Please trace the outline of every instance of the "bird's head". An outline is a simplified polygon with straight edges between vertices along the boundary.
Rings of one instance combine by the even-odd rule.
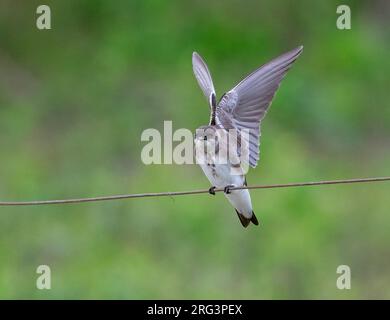
[[[197,128],[194,136],[195,142],[201,142],[205,144],[209,144],[210,143],[215,142],[217,134],[216,133],[216,128],[213,126],[202,126],[198,128]]]
[[[195,130],[194,137],[195,149],[197,153],[197,157],[200,156],[206,156],[207,158],[206,160],[201,160],[208,162],[208,159],[212,159],[218,154],[219,150],[219,145],[218,132],[215,126],[202,126]]]

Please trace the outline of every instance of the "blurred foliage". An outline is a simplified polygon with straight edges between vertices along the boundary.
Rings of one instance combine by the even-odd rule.
[[[388,1],[345,1],[352,9],[352,30],[340,31],[336,27],[338,1],[237,1],[164,1],[160,0],[126,1],[82,0],[48,1],[52,12],[52,30],[40,31],[35,27],[37,0],[26,2],[3,0],[0,7],[0,200],[46,199],[128,193],[208,188],[208,182],[197,166],[158,165],[146,166],[140,161],[141,133],[146,128],[162,128],[164,120],[174,120],[174,129],[186,127],[192,130],[208,121],[208,107],[193,77],[190,54],[195,50],[205,57],[213,74],[217,91],[222,94],[253,69],[281,53],[302,44],[304,52],[284,81],[262,126],[261,163],[247,175],[249,183],[269,183],[389,175],[390,102],[389,97],[390,6]],[[262,226],[243,229],[231,207],[222,195],[147,199],[48,207],[0,208],[0,298],[157,298],[247,298],[251,299],[272,298],[390,298],[390,278],[389,231],[390,220],[389,183],[252,191],[253,206]],[[40,291],[35,288],[36,269],[39,264],[48,264],[52,271],[52,290]],[[341,291],[336,288],[336,267],[345,263],[352,268],[352,289]]]

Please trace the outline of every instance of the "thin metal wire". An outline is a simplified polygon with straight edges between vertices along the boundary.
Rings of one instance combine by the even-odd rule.
[[[209,193],[209,189],[203,189],[199,190],[167,192],[149,193],[129,194],[82,198],[74,199],[52,200],[24,201],[0,201],[0,206],[29,206],[44,205],[67,204],[83,203],[88,202],[108,201],[125,199],[168,196],[172,197],[175,196],[199,194],[205,194]],[[390,177],[376,177],[372,178],[345,179],[341,180],[330,180],[310,182],[287,183],[283,184],[257,185],[236,187],[230,188],[230,190],[253,189],[267,189],[280,188],[299,187],[310,186],[327,185],[342,184],[363,183],[387,181],[390,181]],[[217,188],[214,192],[222,192],[224,188]]]

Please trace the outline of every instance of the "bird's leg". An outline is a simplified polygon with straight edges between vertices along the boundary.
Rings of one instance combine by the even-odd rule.
[[[224,187],[224,193],[226,194],[230,194],[231,192],[230,188],[234,188],[236,186],[234,185],[230,184],[232,185],[228,185]]]
[[[208,191],[210,193],[208,194],[215,195],[215,192],[216,186],[211,186],[213,187],[210,187]]]

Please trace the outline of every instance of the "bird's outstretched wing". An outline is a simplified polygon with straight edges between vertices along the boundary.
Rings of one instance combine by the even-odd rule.
[[[279,86],[281,81],[293,63],[302,52],[303,47],[301,46],[284,54],[265,64],[256,70],[244,79],[231,90],[224,94],[217,106],[216,111],[216,123],[226,129],[237,129],[238,131],[245,129],[249,129],[249,137],[245,144],[249,147],[249,162],[250,166],[255,167],[259,159],[260,131],[261,120],[263,119]]]
[[[211,75],[206,64],[199,54],[195,52],[193,52],[192,60],[193,70],[198,83],[203,92],[207,99],[211,108],[216,105],[216,98],[215,91]]]

